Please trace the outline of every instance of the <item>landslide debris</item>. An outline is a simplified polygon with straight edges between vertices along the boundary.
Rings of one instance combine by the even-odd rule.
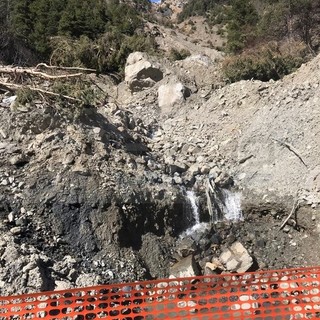
[[[231,85],[210,85],[208,78],[202,76],[205,69],[218,72],[219,64],[203,54],[176,63],[164,59],[159,63],[163,78],[149,86],[143,86],[133,93],[126,82],[117,85],[104,78],[99,79],[98,87],[108,89],[108,93],[94,105],[77,105],[37,96],[23,103],[14,95],[2,90],[1,96],[0,145],[0,229],[1,295],[42,290],[52,290],[70,287],[168,276],[171,268],[178,263],[188,270],[188,260],[197,274],[220,272],[235,261],[224,260],[222,264],[217,259],[238,241],[242,254],[234,258],[237,264],[263,269],[303,266],[318,264],[319,182],[318,110],[319,57],[304,65],[295,73],[277,82],[242,81]],[[178,236],[195,222],[191,218],[186,218],[186,204],[185,189],[194,189],[199,198],[202,220],[209,221],[205,198],[205,190],[208,179],[221,188],[234,188],[241,192],[244,221],[236,223],[225,221],[183,240]],[[159,87],[179,83],[189,90],[189,95],[163,108],[159,104]],[[281,224],[298,198],[299,204],[296,218],[289,220],[285,228],[280,230]],[[195,67],[187,69],[187,63]]]

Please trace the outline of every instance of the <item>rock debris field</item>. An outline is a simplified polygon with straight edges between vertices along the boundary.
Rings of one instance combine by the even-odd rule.
[[[129,55],[126,70],[126,81],[116,84],[106,76],[94,79],[108,93],[104,101],[94,106],[64,106],[51,100],[36,99],[26,104],[19,104],[12,93],[0,91],[0,294],[7,295],[147,279],[310,266],[319,265],[320,199],[320,133],[319,55],[294,73],[277,82],[244,81],[224,85],[218,76],[222,56],[217,52],[215,57],[199,54],[174,62],[137,53]]]

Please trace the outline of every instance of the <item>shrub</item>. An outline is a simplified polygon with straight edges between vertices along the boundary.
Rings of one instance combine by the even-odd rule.
[[[296,53],[281,52],[277,45],[273,44],[269,44],[254,51],[246,51],[239,55],[230,57],[231,58],[226,59],[223,65],[224,76],[231,82],[235,82],[241,80],[247,80],[254,79],[264,81],[277,80],[290,73],[296,70],[306,59],[305,50],[298,51],[300,50],[293,51]]]
[[[255,28],[257,23],[259,19],[257,11],[253,5],[250,0],[232,0],[232,4],[228,11],[227,18],[228,18],[227,31],[228,32],[227,37],[228,40],[227,47],[231,53],[238,53],[246,47],[250,41],[255,35]]]
[[[186,19],[190,17],[199,15],[200,16],[206,15],[209,11],[216,7],[217,3],[222,2],[224,1],[210,0],[192,0],[194,1],[189,1],[186,5],[185,4],[181,13],[180,13],[178,17],[178,21],[181,22]]]
[[[155,52],[156,44],[153,38],[143,36],[135,33],[133,36],[126,36],[120,33],[116,31],[105,33],[95,40],[91,40],[86,36],[82,36],[78,39],[73,39],[69,37],[55,37],[51,39],[53,51],[50,60],[51,63],[56,65],[69,66],[86,67],[96,69],[98,73],[115,71],[120,73],[123,71],[127,56],[132,52],[137,51],[142,51],[150,53]]]
[[[190,51],[186,49],[177,50],[177,49],[172,48],[170,51],[170,55],[169,56],[170,60],[174,61],[179,60],[183,60],[189,56],[191,55]]]

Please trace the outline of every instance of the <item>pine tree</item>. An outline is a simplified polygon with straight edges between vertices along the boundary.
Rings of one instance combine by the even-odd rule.
[[[68,0],[67,4],[62,14],[59,24],[59,33],[62,34],[74,37],[79,37],[83,35],[87,36],[92,39],[96,37],[99,34],[103,32],[105,28],[104,9],[105,4],[104,1],[72,0]]]
[[[30,35],[32,34],[33,30],[33,23],[31,14],[30,9],[30,5],[32,2],[32,0],[14,0],[13,2],[13,6],[12,11],[13,9],[11,24],[10,22],[10,27],[13,34],[28,44],[30,43]]]

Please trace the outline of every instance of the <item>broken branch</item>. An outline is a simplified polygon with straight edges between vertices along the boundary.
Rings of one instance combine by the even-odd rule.
[[[10,91],[16,91],[22,89],[26,89],[30,90],[34,92],[40,93],[51,96],[58,97],[71,101],[76,102],[82,102],[81,100],[70,96],[64,95],[57,93],[45,90],[38,88],[30,87],[30,86],[14,84],[5,82],[0,82],[0,87],[2,87]]]
[[[282,230],[285,225],[286,225],[288,221],[297,210],[299,206],[299,202],[298,199],[296,199],[293,205],[292,209],[290,213],[281,225],[279,229],[280,230]]]
[[[60,75],[50,75],[43,72],[35,71],[34,69],[22,68],[16,68],[0,67],[0,73],[10,74],[17,75],[23,75],[25,74],[51,80],[61,79],[65,79],[70,78],[79,77],[83,75],[83,73],[68,74]]]

